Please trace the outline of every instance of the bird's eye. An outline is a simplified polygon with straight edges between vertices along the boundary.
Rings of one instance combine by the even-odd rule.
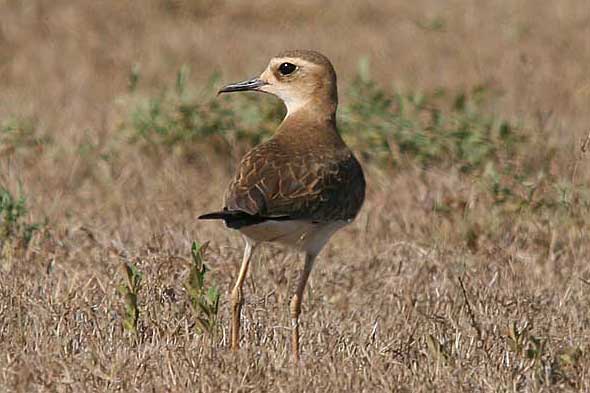
[[[283,75],[288,75],[292,73],[296,70],[297,66],[291,63],[285,62],[286,63],[282,63],[279,67],[279,72]]]

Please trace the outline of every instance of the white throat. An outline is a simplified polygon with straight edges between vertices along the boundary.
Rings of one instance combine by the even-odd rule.
[[[283,95],[279,95],[279,99],[280,97],[284,103],[286,107],[287,111],[286,117],[292,115],[307,105],[308,105],[311,99],[310,98],[304,99],[299,96]]]

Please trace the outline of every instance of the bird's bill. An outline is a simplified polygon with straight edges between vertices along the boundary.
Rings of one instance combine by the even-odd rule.
[[[225,86],[219,90],[218,94],[231,92],[244,91],[254,91],[267,84],[268,83],[258,78],[255,78],[248,80],[231,84]]]

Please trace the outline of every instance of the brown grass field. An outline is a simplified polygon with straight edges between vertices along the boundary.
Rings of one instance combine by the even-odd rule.
[[[0,392],[265,392],[333,391],[476,392],[590,391],[590,174],[585,139],[590,129],[590,9],[586,0],[415,0],[251,2],[241,0],[47,1],[1,0],[0,5],[0,187],[26,199],[27,212],[17,218],[0,215],[0,301]],[[491,164],[466,174],[450,159],[423,165],[391,146],[391,153],[398,159],[385,164],[372,158],[370,149],[354,144],[366,171],[368,198],[356,222],[337,234],[320,255],[304,299],[302,319],[302,362],[298,368],[290,360],[288,300],[302,262],[294,252],[273,246],[260,247],[245,286],[242,348],[237,354],[229,351],[229,292],[237,274],[243,246],[240,236],[215,222],[198,222],[196,215],[221,207],[223,192],[241,155],[251,143],[242,141],[220,148],[214,137],[171,147],[129,142],[134,133],[128,119],[138,102],[175,85],[180,67],[187,66],[186,85],[198,92],[212,79],[214,86],[194,99],[214,102],[214,88],[258,74],[273,54],[288,48],[315,48],[331,58],[338,72],[342,105],[352,102],[347,90],[363,61],[369,61],[372,79],[382,88],[402,92],[431,92],[441,88],[456,94],[484,84],[494,93],[484,109],[492,116],[510,121],[528,139],[516,155],[493,161],[515,172],[499,174],[500,191],[487,187]],[[206,286],[218,287],[221,297],[215,325],[199,332],[185,285],[191,269],[191,242],[208,242]],[[124,263],[135,265],[143,276],[136,295],[139,313],[136,332],[123,328],[126,299],[121,293]],[[272,105],[272,99],[253,95],[245,107]],[[130,89],[132,69],[140,75],[136,88]],[[27,227],[40,223],[27,244]]]

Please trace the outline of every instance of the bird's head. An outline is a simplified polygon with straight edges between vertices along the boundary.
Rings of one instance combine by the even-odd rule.
[[[257,77],[241,82],[230,84],[220,89],[219,93],[242,91],[257,91],[271,94],[281,99],[287,107],[287,116],[306,108],[330,112],[331,116],[336,111],[337,101],[337,87],[336,76],[333,66],[325,56],[317,52],[309,50],[294,50],[284,52],[271,59],[266,69]]]

